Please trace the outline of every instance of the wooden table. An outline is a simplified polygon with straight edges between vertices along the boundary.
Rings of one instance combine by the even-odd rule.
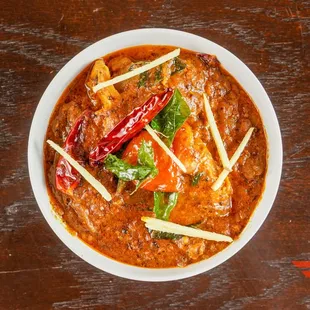
[[[217,0],[201,1],[138,0],[120,1],[64,1],[30,0],[25,1],[2,1],[0,16],[0,64],[1,108],[0,129],[0,173],[1,177],[0,190],[0,309],[164,309],[301,309],[310,309],[310,280],[305,269],[294,266],[291,261],[310,261],[310,100],[309,75],[310,29],[310,1]],[[261,81],[272,101],[280,123],[284,146],[284,165],[281,185],[276,201],[268,218],[260,230],[247,246],[231,259],[214,270],[186,280],[163,283],[144,283],[122,279],[96,269],[83,261],[70,251],[55,235],[45,221],[35,201],[29,181],[27,165],[27,140],[33,114],[41,95],[54,76],[67,61],[80,51],[101,38],[126,30],[146,27],[167,27],[191,32],[207,38],[230,50],[246,63]]]

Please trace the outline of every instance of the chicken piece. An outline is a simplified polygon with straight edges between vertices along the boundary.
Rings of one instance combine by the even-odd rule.
[[[112,58],[109,62],[108,64],[110,69],[113,76],[118,76],[126,73],[134,69],[135,68],[135,64],[133,63],[131,59],[125,56],[117,56],[119,57]],[[116,84],[115,85],[116,90],[120,92],[121,93],[123,93],[128,85],[128,81],[129,82],[132,80],[138,79],[138,77],[132,79],[123,81]]]
[[[218,165],[214,160],[205,143],[198,137],[195,138],[191,126],[186,122],[179,130],[176,135],[173,143],[174,149],[176,155],[181,161],[185,166],[188,173],[192,175],[200,171],[200,167],[203,163],[208,168],[204,170],[204,175],[210,179],[210,181],[216,180],[219,172]]]
[[[112,58],[109,62],[108,64],[111,69],[111,71],[113,74],[114,75],[120,75],[125,73],[129,71],[133,63],[130,58],[129,58],[125,56],[117,56],[119,57]]]
[[[171,221],[184,225],[189,225],[202,222],[209,217],[220,216],[227,216],[231,209],[232,185],[227,177],[222,187],[216,191],[211,190],[211,186],[221,172],[221,168],[213,158],[206,145],[199,137],[195,138],[191,127],[186,122],[177,133],[174,142],[174,148],[175,154],[185,166],[189,174],[194,175],[199,172],[201,177],[197,185],[193,185],[190,179],[185,186],[187,194],[180,194],[177,205],[173,210],[170,217]]]
[[[95,94],[92,90],[92,88],[99,83],[109,80],[111,77],[109,69],[105,64],[103,59],[99,59],[95,61],[95,62],[86,80],[86,86],[88,94],[92,102],[97,109],[101,109],[108,110],[115,106],[119,104],[121,100],[121,97],[119,93],[113,85],[104,88],[100,90]]]

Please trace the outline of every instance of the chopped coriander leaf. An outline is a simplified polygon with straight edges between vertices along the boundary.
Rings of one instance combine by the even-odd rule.
[[[174,69],[171,74],[171,76],[177,73],[182,71],[186,68],[186,64],[181,61],[177,56],[173,61]]]
[[[162,65],[161,65],[157,67],[155,73],[155,83],[157,83],[161,81],[163,79],[162,74]]]
[[[138,88],[145,87],[148,77],[148,71],[141,73],[139,77]]]
[[[192,179],[191,185],[193,186],[197,186],[201,178],[204,174],[204,172],[199,172],[197,173],[196,173]]]

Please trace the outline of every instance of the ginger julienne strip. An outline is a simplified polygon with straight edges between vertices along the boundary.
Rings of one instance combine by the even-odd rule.
[[[217,148],[223,166],[226,170],[231,171],[231,168],[229,160],[221,137],[214,118],[208,98],[205,93],[204,95],[203,93],[204,100],[204,104],[205,110],[209,124],[211,132]]]
[[[194,228],[181,225],[166,221],[160,220],[155,218],[147,217],[142,217],[141,220],[145,222],[145,226],[150,229],[164,232],[168,233],[172,233],[186,236],[200,238],[208,240],[216,241],[221,242],[231,242],[234,240],[230,237],[225,235]]]
[[[160,146],[175,163],[184,173],[187,173],[185,166],[183,164],[175,155],[166,145],[158,136],[154,130],[148,125],[146,125],[145,128],[152,137]]]
[[[56,151],[67,160],[70,164],[72,166],[81,174],[83,178],[93,186],[101,195],[105,200],[110,201],[112,200],[112,197],[106,188],[96,179],[83,167],[76,161],[58,145],[52,141],[47,139],[47,143]]]
[[[250,128],[244,137],[242,141],[233,155],[230,161],[230,166],[233,167],[236,163],[241,155],[249,140],[254,130],[253,126],[252,128]],[[225,168],[221,173],[218,178],[215,182],[211,187],[214,191],[218,190],[222,185],[229,173]]]

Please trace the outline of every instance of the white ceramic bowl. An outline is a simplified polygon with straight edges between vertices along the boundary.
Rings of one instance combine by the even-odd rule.
[[[54,78],[44,93],[39,103],[34,116],[30,132],[28,148],[28,161],[29,171],[32,187],[38,204],[45,218],[58,237],[76,254],[87,262],[104,271],[125,278],[146,281],[164,281],[175,280],[190,277],[209,270],[226,261],[242,248],[256,233],[266,218],[271,208],[277,192],[280,180],[282,165],[282,146],[280,130],[274,110],[269,98],[261,84],[247,66],[231,53],[222,47],[204,38],[192,34],[174,30],[162,29],[140,29],[117,34],[104,39],[90,46],[78,54],[65,65]],[[68,85],[84,67],[97,58],[117,50],[132,46],[148,44],[159,45],[172,45],[195,51],[216,55],[222,64],[238,81],[253,99],[261,114],[268,138],[269,148],[268,169],[266,179],[266,188],[262,198],[251,219],[238,240],[234,242],[221,252],[206,260],[188,266],[184,268],[152,269],[136,267],[121,263],[102,255],[89,247],[83,242],[69,233],[59,219],[56,218],[51,208],[45,182],[43,162],[43,144],[50,116],[58,99]]]

